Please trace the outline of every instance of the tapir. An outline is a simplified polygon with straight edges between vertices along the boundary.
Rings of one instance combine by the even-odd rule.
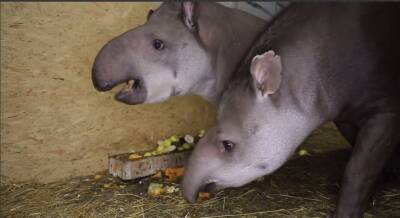
[[[340,131],[353,146],[351,156],[345,168],[336,209],[328,214],[335,218],[362,217],[373,189],[385,166],[393,157],[400,144],[400,3],[293,3],[271,20],[265,31],[255,43],[222,97],[218,109],[216,125],[209,130],[193,151],[188,161],[182,184],[184,197],[190,202],[195,202],[199,190],[214,191],[229,187],[240,187],[262,176],[272,173],[279,168],[289,159],[296,149],[311,132],[326,121],[334,121]]]
[[[103,46],[97,55],[92,68],[92,81],[95,88],[99,91],[108,91],[117,85],[126,83],[126,85],[120,92],[116,94],[115,99],[123,103],[130,104],[155,103],[167,100],[171,96],[190,94],[196,94],[213,104],[217,103],[231,76],[245,56],[256,38],[262,33],[266,25],[266,21],[242,11],[225,7],[215,2],[163,2],[157,10],[148,12],[147,22],[114,38]]]

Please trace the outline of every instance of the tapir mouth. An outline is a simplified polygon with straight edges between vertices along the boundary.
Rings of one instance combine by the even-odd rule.
[[[209,182],[211,183],[208,183],[203,186],[199,189],[200,191],[205,192],[216,193],[217,191],[221,189],[217,184],[218,183],[213,182]]]
[[[193,187],[191,188],[194,188],[192,192],[187,192],[187,190],[184,190],[184,197],[187,201],[191,203],[195,203],[199,194],[199,192],[209,192],[214,194],[218,191],[224,188],[215,182],[208,182],[210,183],[206,183],[197,188]]]
[[[125,82],[126,84],[115,96],[116,100],[126,104],[132,105],[139,104],[144,102],[146,97],[146,89],[142,80],[138,79],[130,79]]]

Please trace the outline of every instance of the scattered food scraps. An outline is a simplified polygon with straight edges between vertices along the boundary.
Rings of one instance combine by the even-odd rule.
[[[164,173],[167,181],[173,182],[177,181],[183,176],[184,172],[184,168],[166,168]]]
[[[165,191],[164,186],[163,188],[163,184],[155,183],[150,183],[149,187],[148,188],[148,194],[152,196],[158,196],[164,193]]]
[[[200,140],[200,138],[204,136],[205,131],[204,130],[200,130],[198,135],[197,136],[193,136],[189,134],[184,135],[186,136],[182,136],[172,135],[172,136],[168,138],[163,140],[159,140],[157,143],[158,146],[153,150],[151,151],[144,152],[142,156],[136,153],[132,153],[129,157],[130,160],[136,160],[140,159],[144,157],[148,157],[155,156],[172,152],[176,150],[180,151],[192,149],[195,144]]]
[[[167,186],[165,187],[166,193],[171,194],[179,191],[179,188],[174,186]]]

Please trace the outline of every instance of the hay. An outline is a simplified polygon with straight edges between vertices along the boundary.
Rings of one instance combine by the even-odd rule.
[[[254,182],[242,188],[230,189],[218,192],[208,200],[191,205],[185,202],[180,193],[170,194],[165,194],[159,197],[151,197],[146,194],[146,187],[152,180],[148,178],[140,181],[123,182],[117,179],[109,177],[104,172],[102,178],[94,180],[94,176],[76,178],[65,181],[42,185],[24,184],[16,185],[10,184],[1,186],[1,198],[2,204],[0,216],[5,217],[201,217],[205,218],[236,217],[325,217],[327,212],[334,207],[339,186],[338,185],[345,163],[349,155],[349,150],[342,150],[294,159],[270,177],[266,177],[264,181]],[[400,213],[400,187],[399,178],[388,180],[383,189],[377,192],[374,198],[374,204],[370,204],[365,217],[398,217]]]

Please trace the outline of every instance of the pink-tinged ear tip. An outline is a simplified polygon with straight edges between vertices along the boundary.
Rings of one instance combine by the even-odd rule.
[[[253,62],[257,59],[264,59],[277,58],[280,62],[280,56],[275,54],[276,53],[272,50],[270,50],[260,55],[257,55],[253,57],[252,62]]]
[[[275,52],[272,50],[270,50],[266,52],[263,54],[266,56],[275,56]]]

